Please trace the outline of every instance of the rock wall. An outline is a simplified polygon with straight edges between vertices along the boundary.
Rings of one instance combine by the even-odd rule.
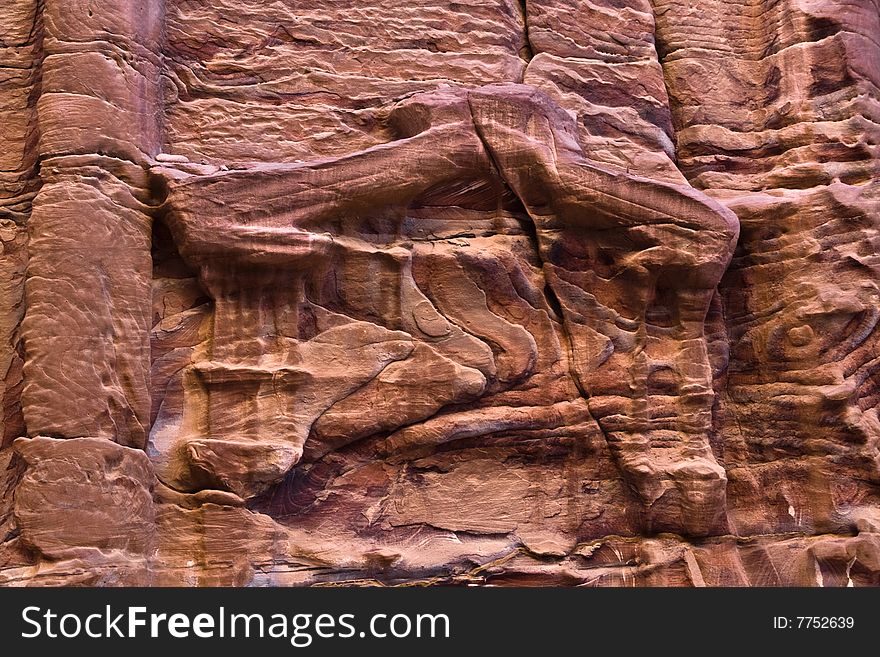
[[[876,1],[509,0],[451,4],[431,0],[346,2],[11,0],[0,15],[0,585],[282,585],[405,583],[525,585],[880,585],[880,421],[878,417],[880,8]]]

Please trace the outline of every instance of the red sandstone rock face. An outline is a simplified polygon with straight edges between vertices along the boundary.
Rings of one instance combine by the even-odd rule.
[[[875,585],[880,583],[880,421],[877,414],[878,334],[880,7],[874,2],[632,0],[492,2],[264,2],[12,0],[0,14],[0,584],[305,585],[331,581],[631,585]]]

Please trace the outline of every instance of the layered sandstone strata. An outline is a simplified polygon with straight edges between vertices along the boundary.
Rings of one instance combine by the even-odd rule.
[[[16,0],[0,10],[0,159],[0,401],[0,582],[7,584],[309,584],[339,582],[649,585],[867,585],[880,583],[880,420],[877,415],[878,91],[880,84],[880,10],[875,2],[631,0],[492,2],[336,2]]]

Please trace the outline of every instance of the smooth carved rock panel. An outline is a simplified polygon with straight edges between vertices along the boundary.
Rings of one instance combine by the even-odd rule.
[[[878,109],[880,12],[875,1],[536,0],[469,3],[310,0],[198,2],[15,0],[0,16],[0,584],[304,585],[333,582],[649,585],[880,585],[880,418],[878,414]]]

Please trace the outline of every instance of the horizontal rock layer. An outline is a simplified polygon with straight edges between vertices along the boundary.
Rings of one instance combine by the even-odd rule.
[[[305,585],[391,583],[531,585],[858,586],[880,584],[880,422],[878,415],[878,288],[880,12],[875,1],[540,0],[450,3],[225,0],[221,2],[12,0],[0,14],[0,585]]]

